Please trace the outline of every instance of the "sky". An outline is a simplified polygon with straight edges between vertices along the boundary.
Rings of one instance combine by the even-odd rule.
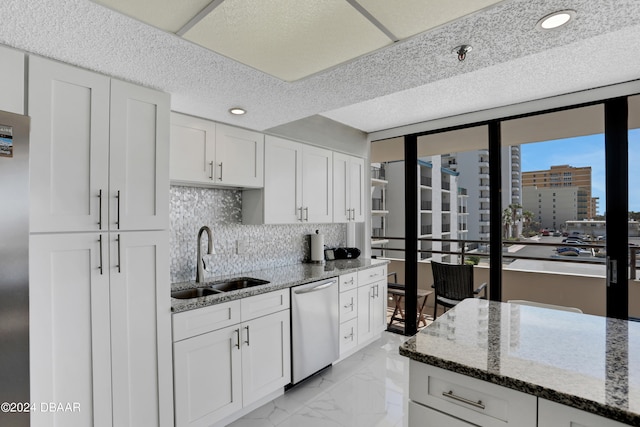
[[[592,197],[599,197],[599,204],[598,215],[604,214],[606,208],[605,179],[604,134],[593,135],[526,144],[521,145],[521,167],[523,172],[548,169],[552,166],[569,164],[570,166],[579,167],[592,166]],[[629,131],[629,211],[640,212],[640,128]]]

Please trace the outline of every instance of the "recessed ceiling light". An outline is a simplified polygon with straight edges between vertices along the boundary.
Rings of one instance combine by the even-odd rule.
[[[562,10],[550,14],[546,16],[539,20],[536,26],[540,29],[547,30],[554,29],[562,26],[566,24],[575,16],[576,12],[573,10]]]
[[[238,107],[234,107],[234,108],[229,109],[229,113],[233,114],[234,115],[244,115],[246,112],[246,110],[242,108]]]

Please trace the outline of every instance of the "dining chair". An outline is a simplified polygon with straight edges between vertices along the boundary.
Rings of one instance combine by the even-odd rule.
[[[436,317],[438,303],[446,309],[451,308],[458,304],[462,299],[477,297],[483,292],[482,298],[486,299],[486,289],[487,283],[483,283],[476,289],[474,289],[473,271],[473,265],[463,264],[448,264],[431,261],[434,282],[432,286],[435,291],[434,314],[434,320]]]

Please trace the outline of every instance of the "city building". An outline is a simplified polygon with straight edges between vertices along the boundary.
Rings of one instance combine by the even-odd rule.
[[[522,173],[522,187],[529,187],[534,186],[540,188],[579,187],[585,190],[578,201],[578,215],[577,219],[590,219],[597,215],[598,207],[598,197],[592,197],[592,171],[590,166],[584,167],[575,167],[568,165],[560,165],[556,166],[551,166],[549,170],[528,171]]]
[[[490,233],[489,190],[489,153],[487,149],[480,150],[452,153],[442,155],[442,164],[448,168],[459,173],[458,182],[459,186],[466,189],[468,198],[467,238],[471,240],[489,240]],[[521,205],[521,170],[520,145],[502,147],[502,204],[504,209],[513,204]],[[518,226],[519,233],[521,229],[521,222]]]
[[[467,228],[469,212],[467,189],[460,187],[459,181],[460,173],[447,168],[440,156],[421,157],[418,162],[419,193],[417,203],[419,211],[418,233],[420,238],[429,239],[434,238],[438,241],[422,240],[419,246],[421,260],[434,260],[442,262],[456,262],[457,258],[441,252],[458,252],[458,243],[442,241],[438,239],[462,240],[469,238]],[[375,236],[372,249],[375,254],[398,259],[404,259],[404,252],[396,249],[404,249],[404,242],[384,239],[385,236],[400,237],[405,236],[405,220],[404,161],[393,161],[374,166],[377,171],[384,171],[384,187],[381,186],[380,178],[372,178],[372,236]]]
[[[606,221],[596,220],[585,220],[577,221],[566,221],[566,230],[570,233],[577,233],[593,237],[606,236]],[[640,223],[635,220],[628,220],[628,237],[640,237]]]
[[[548,187],[526,186],[523,189],[523,209],[534,214],[533,220],[538,222],[542,228],[557,230],[563,228],[567,221],[576,221],[579,217],[579,212],[580,200],[586,198],[586,190],[580,187]]]

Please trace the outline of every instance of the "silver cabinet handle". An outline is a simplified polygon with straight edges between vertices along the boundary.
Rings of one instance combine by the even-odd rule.
[[[99,218],[98,222],[99,230],[102,230],[102,189],[100,189],[99,192],[98,196],[99,200]]]
[[[219,181],[222,181],[223,179],[223,162],[220,162],[219,164],[220,168],[220,172]]]
[[[102,235],[99,235],[99,252],[100,262],[99,267],[100,275],[103,275],[103,246]]]
[[[344,339],[351,339],[353,342],[354,335],[354,331],[352,326],[351,331],[351,333],[345,336],[344,335]]]
[[[371,289],[371,298],[374,299],[375,299],[375,286],[371,286],[370,291]]]
[[[121,199],[120,190],[118,190],[116,196],[115,196],[117,200],[117,215],[116,222],[117,228],[119,231],[120,227],[120,203]]]
[[[454,394],[452,390],[451,390],[447,392],[442,392],[442,395],[448,398],[464,403],[483,410],[485,409],[485,406],[480,399],[477,402],[458,396]]]
[[[351,310],[353,310],[354,303],[353,298],[353,296],[351,299],[351,303],[349,304],[344,305],[344,306],[342,307],[347,308],[351,307]]]
[[[118,270],[118,273],[121,273],[121,243],[120,234],[118,234],[116,238],[117,244],[117,258],[118,262],[116,266]]]
[[[299,221],[303,221],[303,216],[302,214],[303,208],[301,207],[299,208],[298,209],[300,213],[299,216]]]
[[[236,329],[235,331],[237,340],[235,345],[237,349],[240,349],[240,329]]]
[[[379,297],[379,285],[375,285],[375,297]]]
[[[209,178],[210,180],[214,180],[214,162],[212,161],[209,162],[210,171]]]
[[[250,345],[249,338],[249,326],[245,326],[244,329],[246,329],[246,339],[245,343],[247,344],[248,347]]]
[[[309,217],[309,208],[307,207],[304,208],[305,212],[305,221],[307,221],[308,223]]]

